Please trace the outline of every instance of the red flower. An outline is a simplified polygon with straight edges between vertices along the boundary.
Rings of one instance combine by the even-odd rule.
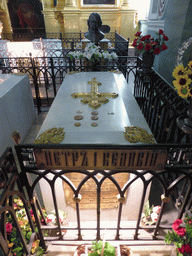
[[[146,37],[144,36],[143,37],[142,36],[140,40],[142,41],[145,41],[146,39]]]
[[[182,224],[182,220],[181,219],[177,219],[173,222],[172,227],[172,229],[175,231],[180,228],[180,224]]]
[[[159,47],[157,47],[156,49],[155,47],[154,54],[158,54],[156,55],[160,54],[161,51]]]
[[[177,248],[178,251],[183,254],[184,253],[184,249],[183,244],[181,248]]]
[[[162,48],[163,51],[169,48],[164,44],[163,44],[161,48]]]
[[[192,249],[189,244],[185,244],[184,247],[185,252],[190,254],[192,251]]]
[[[137,39],[134,39],[134,40],[131,46],[135,47],[137,43]]]
[[[149,40],[151,37],[151,35],[146,35],[145,38],[145,40]]]
[[[169,39],[167,36],[163,35],[163,37],[164,41],[168,41]]]
[[[34,210],[30,209],[30,215],[33,216],[34,214],[33,215],[33,211]]]
[[[139,43],[137,47],[138,51],[139,50],[143,49],[143,44],[141,43]]]
[[[186,229],[184,228],[180,228],[174,231],[179,235],[183,237],[186,233]]]
[[[6,222],[6,231],[9,236],[13,228],[12,224],[8,222],[7,224]]]
[[[145,48],[146,51],[149,51],[152,47],[150,44],[146,43]]]
[[[139,37],[140,36],[142,32],[138,32],[134,35],[137,37]]]
[[[191,254],[192,250],[192,249],[189,244],[184,244],[184,246],[183,244],[181,248],[177,248],[178,251],[183,254],[184,253],[186,252],[187,253]]]
[[[159,35],[162,35],[163,34],[163,30],[161,29],[159,29]]]
[[[49,220],[48,216],[46,220],[47,223],[51,223],[52,221],[51,217]]]

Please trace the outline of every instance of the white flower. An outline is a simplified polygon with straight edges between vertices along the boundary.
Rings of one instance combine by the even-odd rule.
[[[158,217],[158,214],[153,212],[151,215],[151,217],[152,221],[156,222]]]
[[[161,207],[160,206],[156,206],[154,207],[153,208],[153,213],[155,213],[159,214]]]

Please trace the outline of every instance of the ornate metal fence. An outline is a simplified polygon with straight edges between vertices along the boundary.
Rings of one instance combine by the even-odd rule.
[[[35,103],[40,113],[42,105],[50,106],[63,80],[68,72],[77,71],[85,71],[89,68],[90,72],[94,67],[87,67],[85,63],[81,60],[71,61],[68,57],[64,56],[60,56],[58,57],[31,57],[9,58],[3,58],[1,67],[2,73],[23,73],[29,75],[30,82]],[[97,65],[96,69],[103,71],[118,70],[122,71],[128,81],[129,77],[129,73],[133,73],[134,76],[137,64],[137,57],[123,57],[122,55],[121,60],[115,61],[109,64],[103,66],[102,64]]]
[[[21,145],[15,146],[17,156],[19,160],[19,174],[16,166],[12,151],[9,147],[0,160],[1,165],[0,174],[1,193],[0,200],[1,204],[0,208],[1,218],[0,223],[1,227],[0,234],[0,250],[6,255],[12,255],[15,240],[10,240],[11,231],[17,232],[17,239],[22,247],[23,253],[29,254],[34,241],[40,240],[40,244],[45,250],[47,240],[56,240],[69,241],[102,239],[105,230],[109,230],[107,240],[116,240],[129,242],[135,240],[149,241],[156,240],[164,240],[164,233],[171,228],[172,222],[177,218],[181,218],[187,212],[191,212],[192,200],[192,177],[191,173],[192,163],[192,147],[188,144],[182,145],[168,144],[142,145],[116,147],[115,146],[99,145],[95,146],[89,145],[76,146],[64,145]],[[143,214],[146,200],[151,198],[150,190],[154,181],[158,181],[158,196],[154,199],[161,202],[157,220],[151,225],[143,225]],[[95,225],[91,226],[91,214],[88,219],[89,226],[84,226],[83,216],[86,212],[81,209],[83,198],[83,189],[87,189],[89,181],[94,184],[96,195],[89,192],[89,196],[95,199]],[[106,182],[111,182],[116,195],[116,218],[109,222],[109,214],[115,210],[109,209],[107,215],[103,216],[102,202],[107,198],[103,190],[106,186]],[[68,188],[63,204],[68,209],[66,203],[68,193],[71,197],[70,205],[74,210],[70,211],[69,221],[65,225],[60,222],[59,202],[60,198],[57,194],[58,181],[60,181],[64,189]],[[38,199],[44,191],[49,196],[49,200],[52,204],[56,219],[54,226],[48,224],[49,220],[45,216]],[[28,241],[22,227],[22,222],[16,213],[18,205],[22,207],[31,230]],[[131,190],[139,181],[140,183],[137,193],[138,201],[130,206],[127,202],[131,202]],[[137,208],[134,219],[129,220],[129,214],[135,207]],[[35,189],[44,180],[43,189],[36,194]],[[12,229],[5,224],[12,222]],[[124,174],[123,183],[119,177]],[[78,175],[82,176],[77,180]]]
[[[134,95],[156,140],[159,143],[189,143],[190,139],[189,134],[184,133],[177,125],[176,122],[177,118],[181,115],[186,114],[189,107],[189,103],[185,100],[180,97],[179,96],[172,86],[169,85],[157,72],[153,71],[146,73],[141,70],[137,70],[134,91]]]

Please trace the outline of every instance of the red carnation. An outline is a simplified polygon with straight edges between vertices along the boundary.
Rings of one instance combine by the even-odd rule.
[[[155,47],[154,54],[156,54],[156,55],[160,54],[161,51],[159,47],[157,47],[156,49]]]
[[[139,37],[140,36],[142,32],[138,32],[134,35],[137,37]]]
[[[143,49],[143,44],[141,43],[139,43],[137,47],[138,51],[139,50]]]
[[[7,223],[6,224],[6,231],[9,236],[13,228],[12,224],[9,222]]]
[[[163,37],[164,41],[168,41],[169,39],[167,36],[163,35]]]
[[[159,34],[162,35],[163,34],[163,30],[161,29],[159,29]]]
[[[192,250],[192,249],[189,244],[185,244],[184,247],[185,252],[191,254]]]
[[[181,219],[177,219],[173,222],[172,227],[172,229],[175,231],[180,228],[180,224],[182,224],[182,220]]]
[[[163,51],[169,48],[164,44],[163,44],[161,48],[162,48]]]
[[[146,43],[145,48],[146,51],[149,51],[152,47],[150,44]]]
[[[177,249],[180,253],[184,254],[185,252],[191,254],[192,250],[192,249],[189,244],[184,244],[184,246],[183,244],[181,248],[177,248]]]
[[[180,228],[174,231],[179,235],[183,237],[186,233],[186,229],[184,228]]]

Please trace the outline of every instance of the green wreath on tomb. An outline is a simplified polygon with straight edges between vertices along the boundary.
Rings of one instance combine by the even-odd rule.
[[[149,143],[154,144],[155,142],[153,135],[148,133],[145,129],[139,127],[133,126],[129,127],[125,127],[124,135],[125,139],[131,143],[139,143],[137,142],[145,143]]]
[[[54,127],[54,128],[49,129],[40,134],[37,139],[36,139],[34,143],[37,144],[57,144],[61,143],[64,139],[65,135],[64,128],[58,128]]]

